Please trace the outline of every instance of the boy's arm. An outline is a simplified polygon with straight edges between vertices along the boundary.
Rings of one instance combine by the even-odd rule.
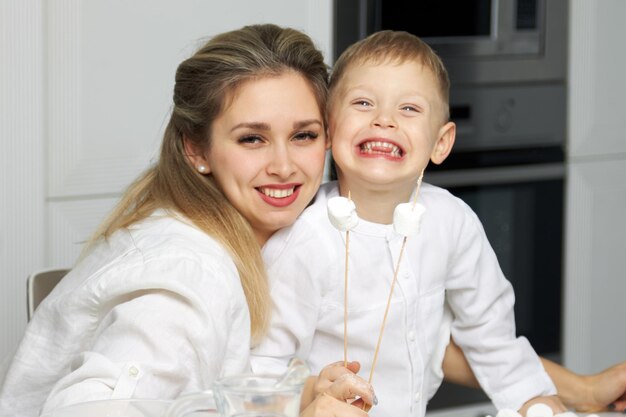
[[[576,374],[563,366],[541,357],[542,364],[557,387],[558,395],[566,406],[580,412],[595,412],[613,408],[617,411],[626,411],[626,361],[593,375],[588,376]],[[449,382],[473,388],[481,388],[461,349],[451,340],[446,350],[443,365],[444,379]]]
[[[445,351],[445,354],[442,366],[443,367],[444,379],[447,382],[472,388],[481,388],[479,383],[475,376],[460,347],[451,339]]]
[[[450,228],[452,251],[446,277],[446,298],[454,315],[451,330],[452,337],[463,350],[479,382],[498,409],[521,409],[526,402],[537,397],[555,395],[557,390],[541,363],[539,358],[526,339],[515,335],[514,298],[513,288],[504,276],[479,220],[470,208],[462,205],[463,213],[456,213],[446,227]]]
[[[461,349],[451,339],[449,344],[446,349],[443,363],[444,379],[449,382],[473,388],[481,388],[474,374]],[[543,403],[549,405],[552,409],[554,413],[561,413],[567,411],[558,396],[543,396],[533,398],[526,402],[518,411],[524,416],[530,407],[536,403]]]

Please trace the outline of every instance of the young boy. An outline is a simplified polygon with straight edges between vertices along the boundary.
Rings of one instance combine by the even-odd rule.
[[[337,62],[332,75],[329,111],[329,131],[339,182],[324,184],[313,203],[292,227],[278,232],[263,248],[276,309],[267,339],[255,350],[254,370],[279,370],[291,356],[306,358],[314,373],[343,354],[345,233],[338,232],[327,218],[327,200],[337,195],[349,196],[355,204],[360,222],[350,232],[349,248],[348,331],[348,360],[360,361],[362,376],[369,373],[403,237],[395,232],[392,225],[395,206],[412,200],[418,178],[429,162],[440,164],[447,158],[455,139],[455,124],[448,121],[448,76],[440,60],[428,46],[414,36],[405,33],[384,31],[373,35],[349,48]],[[424,416],[427,401],[441,382],[441,362],[451,329],[455,342],[462,348],[480,384],[499,409],[518,409],[531,398],[557,394],[556,390],[527,339],[515,337],[513,289],[503,275],[477,217],[467,205],[444,190],[424,182],[416,200],[426,208],[418,235],[408,237],[373,378],[379,405],[371,410],[373,416]],[[448,307],[454,317],[451,323],[446,317]]]

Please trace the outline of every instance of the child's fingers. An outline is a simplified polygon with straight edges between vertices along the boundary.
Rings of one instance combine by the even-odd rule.
[[[330,386],[334,382],[344,375],[352,375],[360,370],[360,364],[357,362],[349,362],[346,368],[343,361],[337,361],[339,362],[332,363],[323,368],[319,375],[315,384],[314,389],[316,395],[326,391]]]
[[[315,401],[300,414],[300,417],[316,417],[320,416],[329,417],[367,417],[367,412],[359,408],[354,407],[342,400],[339,400],[333,397],[329,394],[323,393],[325,394],[319,396]]]
[[[325,392],[325,394],[330,395],[337,399],[352,402],[359,401],[359,404],[364,403],[370,407],[377,402],[372,386],[363,379],[352,373],[346,373],[340,377],[332,384],[328,388]]]
[[[347,373],[357,373],[360,369],[360,363],[356,361],[348,362],[347,367],[345,366],[343,361],[339,361],[330,364],[323,368],[318,377],[332,381],[333,381]]]

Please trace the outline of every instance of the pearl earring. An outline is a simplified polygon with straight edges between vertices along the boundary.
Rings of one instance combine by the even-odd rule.
[[[199,167],[197,168],[199,172],[203,174],[207,171],[207,167],[204,165],[199,165],[201,166],[197,166]]]

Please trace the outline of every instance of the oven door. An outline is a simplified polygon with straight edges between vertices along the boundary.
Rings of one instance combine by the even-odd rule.
[[[564,166],[562,162],[437,172],[427,175],[426,181],[443,187],[466,202],[476,213],[480,219],[505,275],[513,285],[516,297],[515,310],[517,334],[526,336],[539,354],[558,361],[560,348],[562,267]],[[445,383],[429,404],[429,410],[486,401],[487,397],[478,390],[464,389]]]

